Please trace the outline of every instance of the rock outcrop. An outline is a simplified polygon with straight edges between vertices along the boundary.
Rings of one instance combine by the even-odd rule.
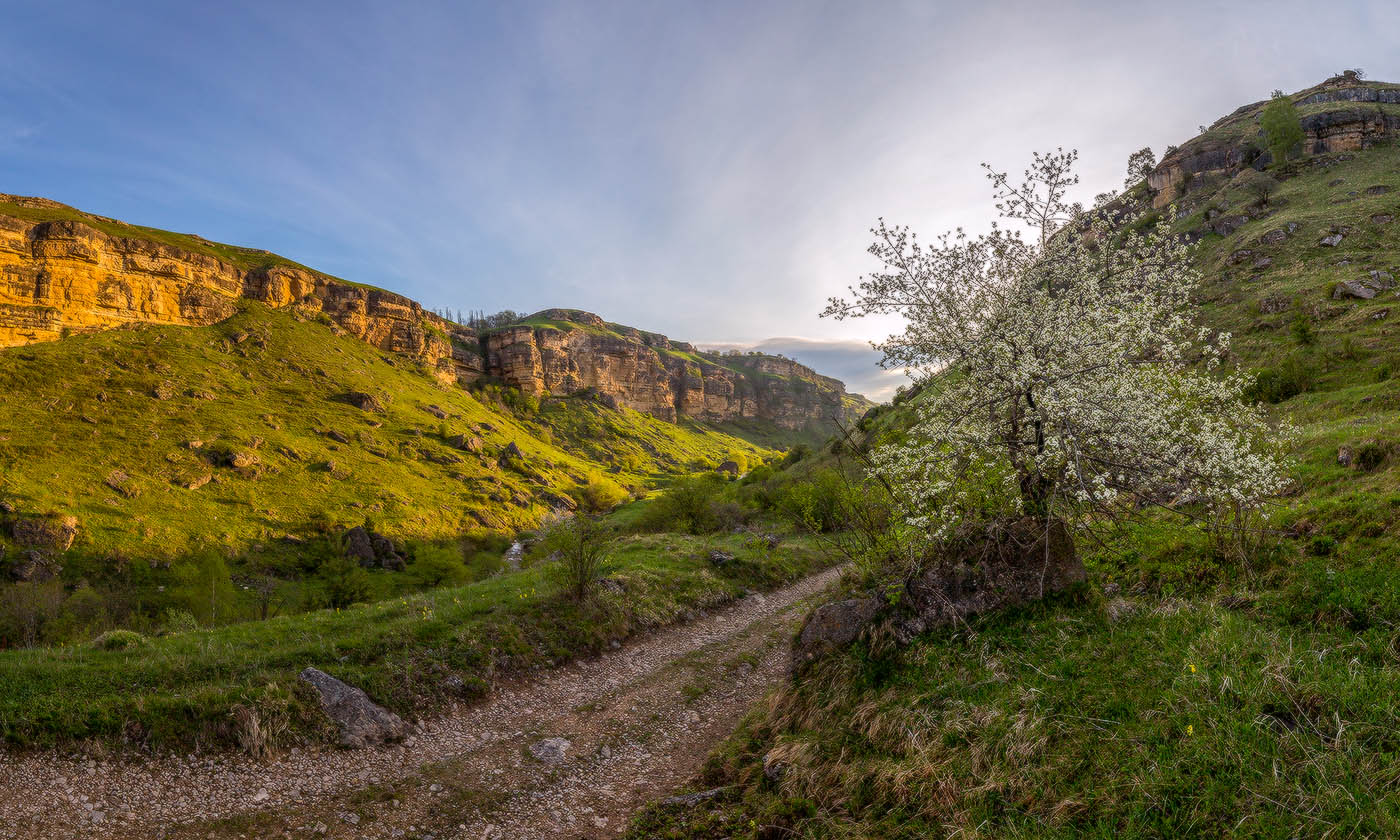
[[[791,659],[794,672],[859,638],[871,624],[887,618],[890,639],[905,645],[927,630],[952,625],[971,617],[1037,601],[1049,595],[1068,590],[1086,581],[1086,571],[1076,553],[1071,535],[1063,522],[1028,519],[995,524],[984,533],[962,541],[953,556],[932,561],[921,573],[905,581],[898,607],[890,607],[888,600],[875,593],[823,605],[809,614],[792,644]]]
[[[673,421],[682,415],[712,422],[759,417],[791,430],[853,419],[870,406],[864,399],[846,394],[843,384],[789,359],[763,355],[726,355],[698,352],[691,344],[669,340],[666,336],[607,323],[597,315],[581,311],[555,309],[533,315],[529,323],[500,329],[485,336],[486,372],[530,394],[596,391],[604,401]]]
[[[502,328],[483,338],[473,330],[440,318],[404,296],[334,278],[289,262],[267,252],[221,245],[192,236],[145,229],[81,212],[49,200],[0,194],[0,348],[58,339],[66,335],[140,324],[206,326],[229,318],[246,299],[319,320],[380,349],[418,358],[445,382],[469,384],[488,374],[532,394],[567,394],[593,388],[608,405],[630,407],[674,422],[680,415],[715,421],[757,417],[794,430],[857,416],[869,404],[845,394],[842,384],[788,359],[759,355],[737,356],[697,353],[693,346],[657,334],[605,323],[598,316],[574,310],[550,310],[532,318],[551,320],[556,326],[525,325]],[[371,412],[381,407],[372,395],[354,393],[343,398]]]
[[[1310,155],[1356,151],[1400,136],[1400,86],[1363,80],[1352,73],[1345,73],[1292,96],[1300,112],[1300,121],[1305,134],[1304,148]],[[1168,152],[1148,177],[1154,207],[1165,207],[1206,183],[1213,175],[1232,176],[1247,166],[1262,167],[1272,161],[1264,145],[1259,122],[1266,100],[1241,107],[1212,125],[1207,132]]]
[[[139,235],[142,231],[102,217],[88,216],[46,199],[0,195],[0,202],[28,211],[77,217],[36,220],[0,209],[0,348],[54,340],[71,333],[101,330],[137,323],[209,326],[234,314],[239,299],[256,300],[278,308],[294,307],[308,315],[326,317],[341,330],[381,349],[421,357],[445,378],[472,380],[481,373],[476,335],[425,311],[418,303],[395,293],[351,283],[284,262],[265,252],[216,246],[240,257],[248,268],[214,256],[216,245],[189,236],[190,248]],[[128,231],[133,235],[108,234],[99,227]],[[196,249],[207,244],[210,254]]]

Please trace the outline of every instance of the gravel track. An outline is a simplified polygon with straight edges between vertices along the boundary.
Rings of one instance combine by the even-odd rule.
[[[266,763],[242,757],[171,757],[103,762],[50,753],[0,753],[0,838],[221,838],[225,837],[448,838],[598,838],[619,836],[635,808],[682,785],[748,709],[786,675],[788,639],[810,600],[836,581],[841,571],[833,568],[766,595],[752,595],[691,622],[644,635],[604,655],[501,686],[483,701],[424,724],[403,744],[356,752],[325,748],[294,750]],[[561,761],[540,761],[528,749],[548,737],[569,741]]]

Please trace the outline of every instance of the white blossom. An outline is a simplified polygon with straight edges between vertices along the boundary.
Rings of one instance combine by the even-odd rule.
[[[1224,370],[1230,338],[1198,326],[1192,295],[1199,281],[1186,243],[1170,234],[1166,221],[1119,218],[1064,205],[1063,197],[1076,154],[1038,155],[1020,187],[990,169],[1003,217],[1028,221],[1040,228],[1035,243],[1001,226],[975,238],[959,230],[926,244],[907,228],[878,223],[870,250],[882,269],[863,278],[847,300],[833,298],[824,315],[840,318],[893,313],[904,316],[905,330],[877,344],[886,366],[906,368],[923,386],[916,423],[905,439],[876,450],[872,464],[902,500],[909,524],[937,535],[966,518],[1010,513],[1058,516],[1079,524],[1151,504],[1192,503],[1210,512],[1256,508],[1286,485],[1288,464],[1281,452],[1293,431],[1272,426],[1261,408],[1244,400],[1245,374]]]

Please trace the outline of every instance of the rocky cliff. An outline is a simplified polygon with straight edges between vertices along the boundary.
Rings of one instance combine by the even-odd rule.
[[[791,361],[774,357],[701,355],[691,346],[653,333],[607,324],[594,314],[550,309],[526,323],[483,336],[432,314],[407,297],[328,276],[259,250],[235,248],[191,236],[131,226],[44,199],[0,195],[0,348],[56,340],[70,333],[109,329],[134,324],[210,325],[232,316],[241,300],[253,300],[321,320],[378,348],[422,359],[442,380],[469,384],[487,374],[530,393],[571,393],[592,388],[605,400],[673,421],[682,415],[708,420],[763,419],[792,430],[852,417],[869,404],[846,393],[842,384]]]
[[[1350,71],[1292,95],[1305,134],[1304,151],[1314,154],[1354,151],[1400,137],[1400,85],[1363,80]],[[1212,176],[1230,177],[1249,165],[1261,170],[1273,161],[1265,147],[1259,122],[1266,100],[1241,107],[1218,121],[1202,134],[1167,152],[1148,178],[1154,206],[1160,208],[1209,186]]]
[[[864,398],[846,394],[842,383],[786,358],[761,355],[730,355],[698,352],[688,343],[672,341],[665,336],[608,323],[590,312],[554,309],[535,314],[524,323],[489,333],[484,339],[487,372],[528,393],[569,393],[593,389],[609,401],[673,421],[681,415],[714,422],[757,417],[791,429],[851,420],[870,405]]]
[[[49,200],[0,195],[0,347],[54,340],[70,333],[107,329],[135,323],[207,325],[229,318],[242,298],[325,317],[339,329],[384,350],[419,356],[445,377],[469,379],[480,373],[475,336],[423,310],[418,303],[395,293],[343,281],[252,249],[232,249],[192,237],[134,228],[104,217],[88,216]],[[187,241],[176,245],[156,237]],[[221,249],[232,258],[214,256]]]

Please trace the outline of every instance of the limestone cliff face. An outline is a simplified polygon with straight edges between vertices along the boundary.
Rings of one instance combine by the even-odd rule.
[[[58,339],[68,333],[100,330],[136,323],[208,325],[231,316],[239,299],[246,298],[328,317],[338,328],[379,348],[421,357],[444,378],[472,379],[481,372],[475,348],[475,336],[424,311],[418,303],[391,292],[355,285],[297,267],[277,263],[245,269],[206,254],[145,238],[111,235],[77,219],[33,220],[0,213],[0,348]],[[5,202],[40,210],[69,209],[47,200],[0,196]]]
[[[1400,87],[1362,80],[1348,72],[1292,96],[1305,134],[1304,149],[1310,154],[1354,151],[1400,136]],[[1232,175],[1249,165],[1260,167],[1272,161],[1264,147],[1258,120],[1267,101],[1243,106],[1212,125],[1208,131],[1167,154],[1148,177],[1155,207],[1164,207],[1186,195],[1212,175]]]
[[[696,353],[693,346],[658,334],[607,324],[595,315],[571,310],[550,310],[537,316],[557,326],[511,326],[482,339],[472,330],[444,320],[402,295],[340,280],[281,260],[266,252],[222,246],[193,237],[136,228],[43,199],[0,195],[0,348],[61,339],[64,335],[141,324],[206,326],[231,316],[243,298],[294,311],[302,316],[328,320],[333,327],[381,349],[422,359],[443,381],[468,384],[488,373],[529,393],[570,393],[594,388],[604,400],[673,421],[681,415],[710,420],[758,418],[793,430],[849,418],[869,405],[863,399],[845,394],[843,384],[783,358],[751,356],[729,357]]]
[[[664,336],[606,323],[596,315],[575,310],[548,310],[530,318],[532,323],[498,330],[485,337],[486,372],[527,393],[574,393],[592,388],[606,400],[673,421],[682,415],[712,422],[759,417],[791,430],[812,425],[830,427],[835,420],[849,421],[870,405],[864,399],[846,394],[843,384],[788,359],[770,356],[697,353],[689,343],[671,341]]]

